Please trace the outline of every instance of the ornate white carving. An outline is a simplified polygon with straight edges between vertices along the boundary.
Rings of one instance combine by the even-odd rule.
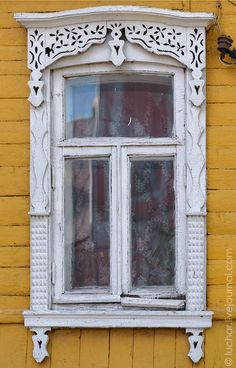
[[[31,108],[31,122],[30,126],[31,134],[31,168],[32,166],[30,181],[31,179],[31,213],[39,214],[46,213],[48,208],[49,200],[49,189],[48,156],[48,145],[47,141],[48,137],[48,131],[46,115],[46,109],[45,104],[37,108]]]
[[[203,356],[204,356],[202,348],[204,338],[203,335],[203,329],[196,329],[192,328],[194,329],[186,329],[186,333],[188,334],[189,333],[191,334],[188,338],[190,345],[190,349],[188,355],[194,363],[198,363]]]
[[[75,24],[71,26],[42,29],[34,29],[29,31],[29,67],[32,72],[29,84],[31,91],[29,99],[32,105],[38,106],[43,102],[42,92],[43,82],[40,81],[42,70],[63,56],[73,55],[85,52],[91,45],[103,43],[110,31],[112,40],[108,42],[111,49],[111,54],[110,59],[114,65],[119,66],[126,60],[123,50],[125,42],[135,43],[141,46],[149,52],[161,55],[163,54],[171,56],[190,68],[192,72],[193,79],[190,83],[192,93],[190,98],[193,104],[197,106],[201,105],[205,98],[203,90],[204,82],[201,78],[202,74],[201,70],[205,67],[205,38],[204,30],[196,28],[191,28],[176,26],[171,26],[161,23],[133,21],[128,22],[120,21],[115,22],[96,22]]]
[[[186,40],[187,32],[183,27],[173,26],[168,26],[164,24],[156,23],[143,23],[139,21],[135,22],[131,22],[126,26],[125,31],[126,38],[129,42],[138,44],[148,51],[157,54],[165,54],[170,56],[176,59],[185,64],[186,62]]]
[[[145,327],[194,327],[185,331],[192,334],[189,338],[190,346],[189,357],[196,363],[202,356],[202,328],[211,327],[211,312],[202,312],[205,307],[205,220],[204,215],[206,198],[205,189],[205,117],[201,110],[205,97],[204,87],[205,49],[205,26],[214,19],[213,15],[175,12],[172,11],[119,6],[77,10],[52,14],[19,14],[15,16],[28,28],[28,65],[31,72],[31,80],[29,81],[31,110],[31,264],[31,311],[25,313],[25,323],[37,334],[33,336],[34,346],[33,356],[39,363],[48,355],[47,348],[48,337],[45,333],[51,329],[46,326],[59,327],[69,326],[74,327],[111,327]],[[76,55],[86,51],[92,45],[104,43],[107,39],[110,50],[110,61],[119,68],[126,59],[125,51],[127,43],[137,44],[150,53],[169,56],[179,61],[188,69],[187,78],[191,92],[187,96],[187,120],[186,124],[187,134],[187,209],[188,213],[187,222],[188,244],[187,298],[186,311],[177,312],[137,311],[135,316],[126,310],[116,311],[112,310],[104,316],[104,311],[92,311],[90,317],[83,308],[73,312],[68,311],[52,310],[49,303],[50,294],[49,289],[50,238],[49,234],[50,198],[49,152],[50,148],[49,129],[49,115],[45,100],[44,80],[41,80],[45,69],[57,60],[65,56]]]
[[[126,58],[124,54],[123,49],[125,42],[125,41],[120,39],[122,36],[122,29],[124,28],[124,24],[122,23],[110,23],[107,27],[111,30],[111,34],[112,40],[108,42],[109,45],[111,49],[111,54],[110,59],[114,65],[119,66],[124,62]]]
[[[46,333],[46,332],[51,330],[51,328],[32,328],[31,331],[36,333],[36,334],[32,336],[32,338],[34,345],[33,352],[33,356],[37,363],[41,363],[45,358],[45,357],[49,356],[49,354],[47,350],[48,339],[49,339]]]
[[[45,37],[44,33],[37,31],[39,30],[35,30],[28,33],[28,68],[32,71],[31,75],[31,79],[29,82],[30,91],[29,101],[33,106],[38,107],[42,103],[43,99],[43,95],[42,90],[44,83],[43,81],[39,81],[42,75],[41,70],[43,70],[45,66]]]
[[[187,278],[187,299],[186,304],[187,306],[187,310],[194,311],[204,310],[205,304],[205,250],[205,220],[204,216],[198,215],[189,215],[187,219],[188,223],[188,245]]]
[[[35,311],[36,310],[47,310],[49,306],[48,305],[48,279],[49,275],[48,264],[48,220],[47,216],[31,216],[31,309]]]
[[[197,213],[204,212],[205,208],[206,196],[205,171],[206,160],[205,155],[205,124],[202,124],[200,117],[201,108],[193,105],[192,104],[190,111],[188,119],[186,124],[187,130],[186,141],[187,149],[186,147],[187,153],[186,157],[187,163],[187,196],[188,212]]]
[[[193,28],[188,34],[187,41],[188,59],[186,64],[188,68],[192,70],[192,74],[193,80],[189,81],[190,87],[192,92],[190,98],[191,102],[196,106],[200,106],[205,99],[205,94],[203,88],[205,83],[202,77],[202,71],[205,67],[205,30],[200,28]]]

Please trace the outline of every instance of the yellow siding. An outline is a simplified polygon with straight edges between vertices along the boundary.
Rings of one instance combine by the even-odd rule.
[[[38,367],[32,357],[32,346],[31,333],[23,327],[22,311],[29,307],[29,221],[28,216],[29,196],[29,107],[27,102],[29,73],[26,64],[26,31],[13,18],[13,12],[23,12],[54,11],[101,5],[141,5],[189,11],[211,11],[219,14],[220,31],[231,35],[236,42],[236,1],[221,0],[221,13],[218,6],[219,1],[213,0],[156,1],[148,0],[56,1],[29,1],[10,0],[0,2],[0,165],[0,366],[6,368],[29,368]],[[207,158],[208,180],[208,285],[207,298],[208,308],[215,312],[213,328],[206,331],[205,348],[205,357],[198,366],[208,368],[223,368],[226,350],[226,323],[224,319],[227,315],[225,307],[226,293],[226,259],[227,249],[232,249],[234,273],[236,270],[236,67],[229,68],[219,62],[216,47],[216,40],[219,31],[217,26],[208,32],[207,41]],[[184,331],[170,329],[100,329],[62,329],[50,332],[49,349],[50,357],[40,366],[44,368],[121,368],[187,368],[193,366],[188,357],[188,343]],[[236,347],[233,358],[236,365]],[[233,302],[236,306],[236,291]],[[232,314],[236,319],[236,310]],[[233,329],[236,331],[236,321]]]

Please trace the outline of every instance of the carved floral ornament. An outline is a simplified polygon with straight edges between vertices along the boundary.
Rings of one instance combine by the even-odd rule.
[[[53,327],[160,327],[185,328],[189,336],[190,349],[189,356],[196,364],[203,355],[202,347],[203,341],[203,329],[211,327],[212,313],[205,310],[205,224],[206,199],[205,178],[205,115],[200,113],[204,107],[205,95],[204,91],[205,77],[205,30],[214,20],[213,14],[203,13],[189,13],[157,9],[120,6],[76,10],[56,13],[16,14],[15,19],[21,22],[28,30],[28,66],[31,71],[31,77],[29,82],[31,111],[31,213],[31,309],[24,312],[25,324],[35,333],[33,337],[34,347],[33,356],[38,363],[48,356],[47,347],[48,338],[46,334]],[[52,310],[50,299],[51,292],[50,288],[51,278],[48,271],[51,263],[49,226],[50,206],[50,143],[49,130],[50,122],[48,117],[44,71],[56,61],[66,56],[78,55],[85,52],[93,45],[103,44],[106,40],[110,49],[110,61],[118,69],[126,60],[125,47],[126,43],[136,44],[158,57],[165,55],[176,59],[188,70],[187,79],[189,90],[186,103],[188,116],[186,127],[186,176],[187,208],[186,212],[188,237],[187,241],[188,255],[186,311],[151,311],[148,318],[145,311],[132,311],[132,316],[125,312],[99,312],[88,314],[79,309],[74,312],[59,310]]]

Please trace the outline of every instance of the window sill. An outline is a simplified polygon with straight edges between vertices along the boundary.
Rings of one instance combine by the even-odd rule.
[[[140,327],[159,328],[196,328],[203,329],[212,327],[212,317],[213,313],[209,311],[160,311],[148,310],[130,309],[126,310],[122,309],[118,310],[114,310],[114,308],[105,307],[102,309],[92,309],[88,310],[83,309],[74,311],[63,310],[29,311],[25,311],[24,316],[25,326],[30,328],[39,327],[48,327],[52,328],[61,327],[81,328],[79,327],[98,328],[119,328],[123,327],[136,328]]]

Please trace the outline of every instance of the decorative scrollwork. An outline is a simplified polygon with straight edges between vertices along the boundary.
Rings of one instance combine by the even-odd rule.
[[[202,78],[202,70],[205,66],[204,37],[204,33],[197,28],[194,29],[149,22],[143,23],[138,21],[126,22],[119,21],[115,22],[96,22],[86,23],[64,27],[41,29],[35,29],[30,32],[29,39],[29,67],[32,71],[30,85],[31,92],[29,100],[35,106],[39,106],[43,100],[42,88],[44,83],[40,79],[42,75],[41,71],[55,61],[64,56],[79,54],[86,51],[91,45],[104,43],[109,30],[112,38],[108,43],[111,49],[111,55],[110,59],[114,65],[119,66],[126,60],[123,50],[126,41],[127,42],[138,44],[151,53],[168,55],[176,59],[188,67],[192,70],[193,80],[189,83],[192,90],[191,99],[192,103],[196,106],[200,106],[205,98],[203,93],[204,81]]]
[[[46,333],[46,332],[51,330],[51,328],[32,328],[31,331],[35,332],[35,335],[32,336],[32,338],[34,345],[33,352],[33,356],[35,360],[37,363],[41,363],[49,354],[47,350],[48,339],[49,339]]]
[[[148,51],[153,53],[170,55],[180,61],[184,62],[186,51],[186,34],[181,27],[172,27],[162,24],[154,24],[152,23],[140,24],[140,22],[132,22],[126,26],[126,37],[129,42],[136,43],[140,45]]]
[[[202,347],[204,338],[203,335],[203,330],[201,329],[196,329],[192,328],[194,329],[186,329],[186,333],[189,334],[187,333],[191,334],[188,338],[190,345],[190,349],[188,355],[193,362],[194,363],[198,363],[203,356],[203,352]]]

